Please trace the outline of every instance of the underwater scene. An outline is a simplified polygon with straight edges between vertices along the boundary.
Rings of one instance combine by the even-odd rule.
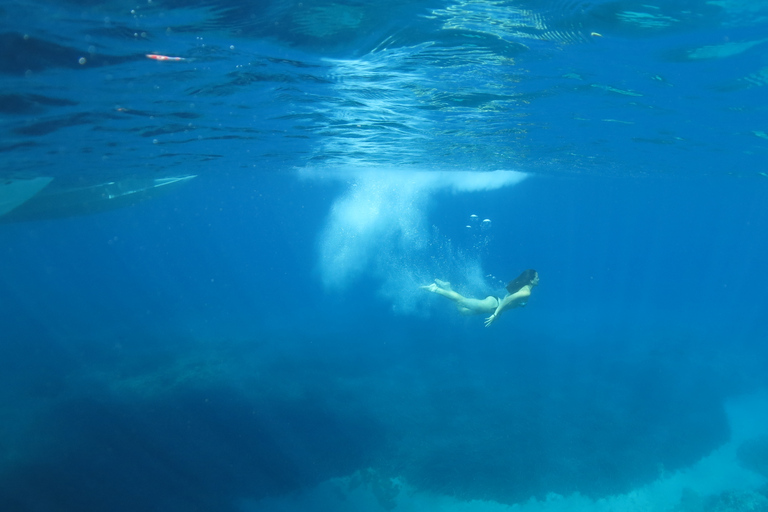
[[[202,0],[0,0],[0,512],[566,512],[768,512],[768,0]]]

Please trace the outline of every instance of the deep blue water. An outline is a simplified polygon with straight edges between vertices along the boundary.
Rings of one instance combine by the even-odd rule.
[[[759,2],[451,2],[185,2],[2,2],[0,15],[0,511],[471,510],[500,510],[513,503],[529,510],[682,510],[768,510],[768,425],[766,407],[768,248],[767,4]],[[488,329],[483,316],[460,316],[449,301],[419,289],[437,277],[469,297],[504,296],[504,284],[531,267],[541,278],[526,307],[507,311]],[[194,177],[165,187],[160,179]]]

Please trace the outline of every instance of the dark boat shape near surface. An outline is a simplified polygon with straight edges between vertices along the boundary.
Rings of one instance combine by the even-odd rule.
[[[163,194],[192,179],[195,175],[151,177],[129,177],[86,184],[73,185],[47,177],[12,178],[4,180],[0,185],[0,222],[16,222],[91,214],[131,205]]]

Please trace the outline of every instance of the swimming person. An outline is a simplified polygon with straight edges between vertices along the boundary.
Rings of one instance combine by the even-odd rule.
[[[525,306],[533,288],[539,284],[539,274],[531,268],[521,273],[517,278],[506,285],[507,295],[503,298],[489,296],[484,299],[467,298],[452,290],[450,283],[435,279],[435,283],[421,287],[421,288],[443,296],[455,302],[460,313],[466,315],[492,313],[485,321],[485,326],[489,327],[498,317],[504,311],[518,307]]]

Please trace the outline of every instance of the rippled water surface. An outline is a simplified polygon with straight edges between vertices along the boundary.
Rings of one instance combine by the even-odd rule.
[[[118,3],[102,4],[7,2],[4,8],[2,71],[3,149],[9,171],[57,172],[56,159],[77,158],[86,172],[100,173],[105,165],[157,170],[194,168],[197,173],[217,169],[275,169],[312,164],[452,166],[458,168],[523,168],[544,173],[674,173],[693,174],[748,173],[766,158],[764,38],[766,5],[753,2],[667,2],[658,5],[628,2],[575,3],[478,1],[430,3],[396,2],[335,3],[319,2],[223,3],[189,6],[179,2]],[[182,59],[161,61],[146,58],[151,53]]]

